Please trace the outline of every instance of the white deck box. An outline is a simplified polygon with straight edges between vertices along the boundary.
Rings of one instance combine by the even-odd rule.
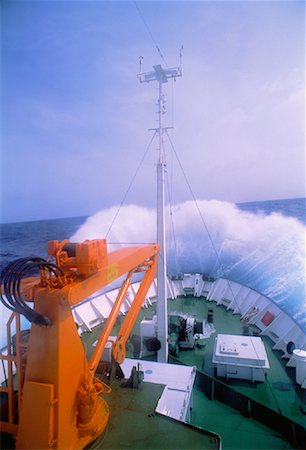
[[[228,378],[244,379],[253,381],[264,381],[267,370],[270,367],[263,341],[260,337],[234,335],[218,334],[215,340],[213,358],[213,362],[217,370],[217,376]]]

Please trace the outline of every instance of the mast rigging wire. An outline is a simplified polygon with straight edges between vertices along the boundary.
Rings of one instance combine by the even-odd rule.
[[[177,261],[177,243],[175,229],[173,217],[173,161],[170,162],[172,162],[171,180],[169,186],[169,177],[170,176],[166,176],[167,187],[168,197],[169,198],[170,218],[171,227],[170,229],[172,233],[173,237],[174,249],[174,262],[176,267]],[[173,151],[172,153],[172,160],[173,160]],[[168,175],[168,171],[167,174]]]
[[[147,155],[153,141],[157,133],[156,129],[144,153],[136,170],[130,182],[126,191],[118,208],[114,216],[105,236],[106,240],[108,236],[119,213],[125,201],[130,190],[139,171]]]
[[[150,28],[149,27],[136,1],[133,1],[134,5],[138,12],[141,19],[144,24],[147,31],[149,35],[159,54],[162,60],[165,64],[167,68],[169,67],[153,35]]]
[[[215,245],[208,227],[201,211],[197,200],[191,186],[185,171],[180,160],[167,130],[166,129],[166,133],[173,151],[175,155],[179,165],[181,169],[187,185],[189,189],[197,210],[200,216],[203,225],[207,233],[213,249],[215,253],[217,261],[220,267],[223,276],[227,282],[234,301],[239,312],[242,315],[237,301],[231,285],[229,281],[225,276],[225,271],[220,259],[219,254]],[[271,391],[272,396],[274,400],[280,414],[281,414],[281,409],[268,379],[267,378],[267,382]],[[254,350],[259,360],[259,356],[252,340],[251,342]]]
[[[221,270],[223,276],[225,277],[225,271],[220,259],[219,254],[215,245],[213,239],[206,222],[201,211],[197,200],[191,186],[185,171],[179,158],[171,139],[167,130],[166,129],[166,133],[173,151],[175,155],[183,175],[186,183],[189,189],[197,210],[201,219],[202,223],[209,238],[211,245],[216,256],[217,261]]]

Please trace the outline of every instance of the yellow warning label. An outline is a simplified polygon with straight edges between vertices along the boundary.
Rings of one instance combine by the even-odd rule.
[[[118,265],[117,263],[113,263],[108,269],[107,275],[108,279],[109,284],[110,283],[116,279],[118,278]]]

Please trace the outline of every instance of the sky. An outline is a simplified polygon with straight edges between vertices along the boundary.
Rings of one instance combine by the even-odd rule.
[[[90,215],[121,202],[127,192],[125,202],[152,207],[155,203],[155,182],[158,141],[154,140],[149,148],[152,134],[149,129],[157,126],[157,105],[158,87],[156,83],[138,83],[139,57],[143,57],[142,70],[151,71],[154,64],[176,68],[180,63],[180,50],[183,44],[182,77],[163,85],[167,113],[163,116],[164,126],[175,127],[169,131],[172,144],[165,138],[168,168],[167,182],[173,203],[190,200],[190,191],[185,182],[182,167],[196,198],[236,202],[305,197],[305,3],[301,1],[224,1],[73,1],[2,0],[1,8],[1,222],[9,222]],[[135,177],[136,169],[147,152],[143,164]]]

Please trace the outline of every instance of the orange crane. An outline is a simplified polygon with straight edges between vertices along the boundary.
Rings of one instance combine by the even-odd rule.
[[[122,324],[112,348],[113,359],[121,364],[125,357],[125,345],[156,272],[159,246],[154,244],[150,245],[124,248],[108,253],[106,240],[92,240],[78,244],[67,242],[52,241],[48,243],[48,254],[56,259],[56,264],[37,258],[22,259],[8,266],[1,279],[1,300],[12,310],[19,324],[19,315],[24,314],[32,323],[26,354],[25,374],[21,373],[22,366],[21,359],[22,351],[18,345],[21,341],[20,332],[16,328],[16,354],[1,355],[0,358],[6,360],[9,365],[16,364],[19,378],[19,421],[16,425],[12,404],[10,408],[8,420],[0,423],[1,431],[16,434],[16,449],[81,449],[94,440],[105,430],[109,416],[109,409],[106,401],[100,396],[110,392],[110,387],[95,377],[96,370],[130,284],[133,273],[144,272],[138,291],[130,308]],[[71,308],[122,275],[126,276],[90,361],[88,361],[73,317]],[[39,267],[40,277],[22,277],[24,267]],[[9,380],[7,390],[9,397],[13,395],[12,380]],[[32,309],[25,302],[35,302]],[[8,371],[12,378],[12,370]],[[9,398],[10,403],[15,399]]]

